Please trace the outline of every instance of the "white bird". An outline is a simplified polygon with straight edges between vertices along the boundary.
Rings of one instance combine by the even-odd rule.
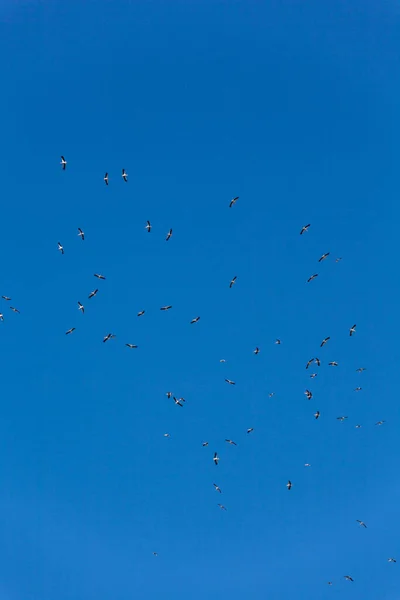
[[[172,392],[167,392],[166,395],[169,400],[172,396]]]
[[[125,170],[126,169],[122,169],[122,177],[125,182],[129,181],[128,180],[128,175]]]
[[[292,483],[289,479],[288,482],[286,485],[287,489],[290,490],[292,486]]]
[[[135,345],[129,343],[124,344],[131,349],[138,348],[138,347],[139,346]]]
[[[79,309],[82,313],[83,315],[84,313],[84,307],[78,300],[78,311]]]
[[[318,274],[313,274],[315,275],[310,276],[307,281],[307,283],[311,282],[313,280],[318,277]]]
[[[107,186],[108,186],[109,180],[108,174],[106,171],[104,178],[103,178],[106,185]]]
[[[98,289],[96,289],[90,293],[88,297],[88,299],[90,299],[95,296],[98,292]]]
[[[303,226],[300,232],[300,235],[302,235],[306,232],[307,232],[310,226],[310,224],[306,224],[308,225]]]
[[[75,327],[70,328],[67,332],[66,330],[66,335],[71,334],[75,329]]]
[[[62,165],[63,170],[67,169],[66,168],[67,162],[64,157],[65,156],[61,156],[61,160],[60,164]]]
[[[155,556],[158,556],[158,553],[157,552],[153,552],[154,557]]]
[[[349,581],[353,581],[352,582],[354,581],[351,576],[345,575],[347,576],[344,576],[345,579]]]
[[[321,364],[321,362],[319,358],[315,358],[314,361],[317,365],[319,368]]]
[[[220,363],[224,363],[227,361],[224,359],[220,359],[219,361]]]
[[[0,314],[0,319],[3,323],[4,320],[4,316],[1,312]]]
[[[182,405],[181,400],[185,401],[181,398],[177,399],[174,395],[173,399],[176,405],[181,406],[179,407],[183,407],[183,403]]]
[[[356,368],[356,372],[360,373],[366,370],[366,368],[362,367],[357,369]]]
[[[312,373],[311,375],[310,373],[310,378],[314,378],[317,377],[317,373]]]
[[[235,382],[231,380],[227,379],[225,379],[225,383],[226,382],[231,385],[235,385]]]
[[[234,197],[230,202],[229,206],[230,208],[236,203],[239,198],[240,197]]]
[[[307,389],[306,389],[304,393],[306,396],[309,401],[312,397],[313,396],[311,391]]]
[[[164,436],[165,437],[170,438],[170,434],[169,433],[165,433]]]
[[[230,283],[229,287],[232,288],[232,287],[235,283],[237,278],[237,276],[234,276],[230,282]]]
[[[324,254],[319,258],[318,262],[321,262],[325,260],[330,254],[330,252],[328,252]]]
[[[313,358],[309,360],[308,361],[306,365],[306,369],[310,368],[308,367],[316,360]]]
[[[339,364],[335,361],[332,361],[327,364],[330,366],[332,366],[337,367],[338,365]]]
[[[315,420],[316,418],[317,420],[320,416],[320,411],[316,411],[316,413],[314,413]]]
[[[145,310],[141,310],[137,315],[139,317],[143,315],[144,313],[145,315]]]
[[[3,295],[2,298],[3,299],[6,301],[10,301],[11,299],[12,298]]]
[[[238,446],[237,445],[234,441],[229,439],[225,439],[226,442],[232,445]]]
[[[311,464],[309,463],[305,463],[304,466],[307,467],[311,467]]]
[[[268,394],[269,398],[271,398],[276,394],[273,392],[271,392]]]
[[[337,420],[342,421],[340,422],[344,422],[347,419],[349,418],[346,416],[339,416],[341,417],[337,417]]]
[[[254,431],[254,428],[248,428],[246,432],[248,434]]]
[[[358,424],[354,427],[356,428],[360,428],[363,427],[359,424]]]
[[[62,253],[60,254],[64,254],[64,249],[60,242],[57,242],[58,248],[58,250]]]
[[[341,261],[343,259],[340,257],[338,258],[336,258],[335,262],[337,263]]]
[[[357,387],[353,390],[356,391],[357,391],[357,392],[362,390],[362,388],[361,387]]]
[[[357,519],[356,522],[358,522],[361,527],[367,528],[366,524],[362,521]]]
[[[166,305],[168,306],[164,306],[160,308],[160,310],[165,311],[170,310],[172,307],[172,305]]]
[[[330,337],[329,335],[328,337],[324,338],[321,343],[320,347],[322,347],[329,341]]]
[[[260,351],[258,347],[257,346],[253,352],[256,356]]]
[[[280,339],[276,339],[275,342],[275,344],[280,345],[281,344],[281,340]]]
[[[379,421],[375,424],[375,425],[379,426],[385,423],[385,421],[383,420]]]
[[[108,333],[105,337],[104,335],[103,342],[106,342],[112,338],[117,337],[113,334],[111,333]]]
[[[214,454],[213,460],[215,465],[217,466],[219,461],[220,460],[218,455],[216,451]]]
[[[391,557],[392,558],[388,558],[388,562],[396,563],[397,562],[395,558]]]
[[[20,312],[17,308],[10,306],[9,308],[14,312],[20,314]]]
[[[195,318],[190,321],[190,325],[191,324],[197,323],[200,319],[199,315],[198,317]]]
[[[350,329],[349,333],[351,337],[356,331],[356,324],[354,324]]]
[[[207,441],[203,442],[202,443],[202,447],[207,447],[209,444],[209,442]]]
[[[170,237],[171,239],[172,233],[172,229],[170,229],[167,234],[166,237],[166,241],[169,241]]]
[[[97,278],[101,280],[105,280],[107,278],[104,275],[95,273],[94,276]]]
[[[220,509],[225,511],[227,510],[225,506],[221,504],[218,504],[218,505]]]
[[[150,221],[147,220],[147,225],[146,223],[145,229],[148,230],[146,231],[150,233],[151,231],[152,226],[151,225]]]
[[[219,486],[214,483],[213,484],[213,485],[215,489],[217,492],[222,493],[222,491],[219,487]]]
[[[81,228],[78,227],[78,236],[81,237],[82,241],[84,241],[85,235]]]

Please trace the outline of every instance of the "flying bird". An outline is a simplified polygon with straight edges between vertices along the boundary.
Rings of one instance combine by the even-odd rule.
[[[10,309],[14,312],[20,314],[20,312],[17,308],[10,306]]]
[[[310,365],[314,362],[315,359],[313,358],[309,360],[306,365],[306,369],[308,369]]]
[[[361,527],[367,528],[366,524],[362,521],[357,519],[356,522],[358,522]]]
[[[222,490],[218,487],[220,486],[217,486],[214,482],[213,485],[216,491],[220,493],[222,493]]]
[[[166,237],[166,241],[169,241],[170,237],[171,239],[172,233],[172,229],[170,229],[167,234]]]
[[[11,299],[12,298],[3,295],[2,298],[3,299],[6,301],[10,301]]]
[[[248,428],[246,432],[248,434],[254,431],[254,428]]]
[[[107,278],[104,275],[95,273],[94,276],[97,278],[101,280],[105,280]]]
[[[313,280],[318,277],[318,274],[316,274],[312,275],[312,276],[308,278],[307,283],[311,282]]]
[[[167,392],[166,394],[167,398],[171,398],[172,396],[172,392]]]
[[[234,441],[229,439],[225,439],[226,442],[232,445],[238,446],[237,445]]]
[[[314,361],[317,365],[319,368],[321,364],[321,362],[319,358],[315,358]]]
[[[311,225],[312,224],[308,224],[304,226],[303,226],[300,232],[300,235],[302,235],[306,232],[307,232],[309,228]]]
[[[0,313],[0,319],[3,323],[4,320],[4,316],[3,313]]]
[[[64,249],[60,242],[57,242],[58,248],[58,250],[62,253],[60,254],[64,254]]]
[[[224,359],[220,359],[219,363],[220,361],[220,363],[224,363],[227,361]]]
[[[146,229],[148,233],[150,233],[152,228],[150,221],[147,220],[147,225],[146,223],[145,229]]]
[[[104,335],[103,342],[106,342],[112,338],[117,337],[113,334],[111,333],[108,333],[105,337]]]
[[[354,427],[356,428],[360,428],[363,427],[359,424],[358,424]]]
[[[275,394],[276,393],[272,392],[268,394],[269,398],[273,397]]]
[[[164,433],[164,437],[170,438],[170,434],[168,433]]]
[[[61,160],[60,164],[62,165],[62,169],[65,170],[66,168],[67,162],[64,157],[65,156],[61,156]]]
[[[235,385],[235,382],[231,380],[227,379],[225,379],[225,383],[226,382],[231,385]]]
[[[126,169],[122,169],[122,177],[125,182],[129,181],[128,180],[128,175],[125,170]]]
[[[336,258],[335,262],[337,263],[341,261],[343,259],[340,257],[338,258]]]
[[[330,337],[329,335],[328,337],[324,338],[321,343],[320,347],[322,347],[329,341]]]
[[[207,441],[203,442],[202,443],[202,447],[207,447],[209,444],[209,442]]]
[[[353,390],[356,391],[357,391],[357,392],[362,390],[362,388],[361,387],[357,387]]]
[[[345,578],[345,579],[352,582],[354,581],[351,576],[347,575],[343,577]]]
[[[225,506],[221,504],[218,504],[218,505],[220,509],[225,511],[227,510]]]
[[[388,558],[388,562],[395,563],[397,562],[395,558],[391,557],[392,558]]]
[[[314,413],[315,420],[316,418],[317,420],[320,416],[320,411],[316,411],[316,413]]]
[[[342,421],[340,422],[344,422],[347,419],[349,418],[346,416],[339,416],[341,417],[337,417],[337,420]]]
[[[166,305],[168,306],[164,306],[160,308],[160,310],[165,311],[166,311],[172,308],[172,305]]]
[[[292,486],[292,483],[289,479],[288,482],[286,485],[287,489],[290,490]]]
[[[330,252],[328,252],[324,254],[319,258],[318,262],[321,262],[325,260],[330,254]]]
[[[190,325],[191,324],[197,323],[200,319],[199,315],[198,317],[195,318],[190,321]]]
[[[310,390],[306,389],[304,393],[309,401],[312,397],[312,392]]]
[[[155,556],[158,556],[158,553],[157,552],[153,552],[154,557]]]
[[[309,463],[305,463],[304,466],[307,467],[311,467],[311,464]]]
[[[103,178],[106,185],[107,187],[109,183],[109,179],[108,174],[106,171],[104,178]]]
[[[349,333],[351,337],[356,331],[356,324],[354,324],[350,329]]]
[[[314,378],[317,377],[317,373],[312,373],[311,375],[310,373],[310,378]]]
[[[332,361],[327,364],[330,366],[332,366],[337,367],[338,365],[339,364],[335,361]]]
[[[236,203],[239,198],[240,197],[235,197],[230,201],[229,208],[231,208]]]
[[[362,367],[357,369],[356,368],[356,372],[360,373],[366,370],[366,368]]]
[[[78,227],[78,236],[81,237],[82,241],[84,241],[85,235],[81,228]]]
[[[184,399],[182,398],[177,399],[174,395],[173,399],[176,405],[179,405],[177,406],[183,407],[183,404],[180,402],[183,401],[184,403]]]
[[[230,282],[230,283],[229,287],[232,288],[232,287],[235,283],[237,278],[237,276],[234,276]]]
[[[70,328],[67,332],[66,330],[66,335],[71,334],[75,329],[75,327]]]
[[[79,309],[82,313],[83,315],[84,313],[84,307],[78,300],[78,311]]]
[[[385,421],[383,420],[379,421],[375,424],[375,425],[379,426],[385,423]]]
[[[90,299],[95,296],[98,292],[98,289],[96,289],[90,293],[88,297],[88,299]]]
[[[280,345],[281,344],[281,340],[280,339],[276,339],[275,342],[276,345]]]
[[[145,315],[145,310],[141,310],[137,315],[139,317],[143,315],[144,313]]]
[[[253,352],[256,356],[260,351],[258,347],[257,346]]]
[[[124,344],[131,349],[138,348],[138,347],[139,346],[135,345],[129,343]]]
[[[213,460],[215,465],[217,466],[219,461],[220,460],[218,454],[217,456],[217,452],[215,452],[214,455]]]

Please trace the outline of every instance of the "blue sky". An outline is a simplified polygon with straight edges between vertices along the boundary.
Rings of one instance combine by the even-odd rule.
[[[395,2],[247,1],[53,2],[3,2],[0,11],[0,47],[3,57],[1,107],[2,210],[0,223],[1,291],[21,313],[15,315],[2,300],[0,454],[0,591],[4,600],[156,599],[260,599],[395,598],[398,590],[398,565],[386,562],[391,555],[400,559],[398,516],[399,485],[398,284],[395,238],[398,220],[399,58],[399,9]],[[315,355],[322,360],[317,379],[311,380],[304,364]],[[182,409],[165,397],[168,390],[187,399]],[[68,159],[65,173],[59,165],[61,153]],[[105,345],[101,340],[109,331],[117,335]],[[307,222],[312,226],[303,237],[298,232]],[[212,462],[214,450],[221,456],[218,468]],[[84,243],[77,236],[78,226],[86,232]],[[105,273],[106,281],[96,281],[94,272]],[[86,296],[98,286],[99,294],[89,301]],[[229,210],[230,198],[239,195],[239,202]],[[349,328],[356,322],[357,334],[350,339]],[[144,228],[148,218],[154,227],[149,235]],[[174,307],[165,314],[158,309],[168,303]],[[104,172],[109,171],[110,186],[103,185]],[[318,258],[326,251],[331,256],[319,265]],[[325,336],[332,336],[325,348],[318,346]],[[307,387],[314,393],[309,402],[303,394]],[[127,185],[121,179],[121,168],[129,174]],[[165,235],[171,227],[174,235],[167,245]],[[78,312],[77,301],[85,304],[85,315]],[[236,440],[237,447],[226,445],[225,438]]]

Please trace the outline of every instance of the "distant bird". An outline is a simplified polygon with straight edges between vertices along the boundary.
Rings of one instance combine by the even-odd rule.
[[[308,224],[304,226],[303,226],[300,232],[300,235],[302,235],[306,232],[307,232],[309,228],[311,225],[312,224]]]
[[[321,364],[321,362],[319,358],[315,358],[314,361],[317,365],[319,368]]]
[[[64,157],[65,156],[61,156],[61,160],[60,164],[62,165],[62,169],[65,170],[66,168],[67,162]]]
[[[332,585],[332,582],[330,581],[327,582],[328,585]]]
[[[330,254],[330,252],[328,252],[324,254],[319,258],[318,262],[321,262],[327,258]]]
[[[312,392],[310,390],[306,389],[304,393],[309,401],[312,397]]]
[[[234,276],[230,282],[229,287],[232,288],[232,287],[235,283],[237,278],[237,276]]]
[[[304,466],[307,467],[311,467],[311,464],[309,463],[305,463]]]
[[[0,313],[0,319],[3,323],[4,320],[4,316],[3,313]]]
[[[214,454],[213,460],[215,465],[218,466],[218,464],[219,460],[220,460],[218,455],[216,451]]]
[[[325,338],[324,338],[321,343],[320,347],[322,347],[330,340],[330,336],[329,336]]]
[[[125,182],[129,181],[128,180],[128,175],[125,170],[126,169],[122,169],[122,177]]]
[[[384,424],[386,422],[383,420],[379,421],[374,425],[380,426]]]
[[[71,334],[75,329],[75,327],[70,328],[67,332],[66,330],[66,335]]]
[[[310,373],[310,378],[314,378],[317,377],[317,373],[312,373],[311,375]]]
[[[225,383],[226,382],[231,385],[235,385],[235,382],[231,380],[227,379],[225,379]]]
[[[152,228],[150,221],[147,220],[147,225],[146,223],[145,229],[146,229],[148,233],[150,233]]]
[[[137,315],[139,317],[143,315],[144,313],[145,315],[145,310],[141,310]]]
[[[220,361],[220,363],[224,363],[227,361],[224,359],[220,359],[219,363]]]
[[[173,399],[176,405],[181,406],[179,407],[183,407],[183,405],[180,400],[182,399],[177,399],[174,395]]]
[[[62,253],[60,254],[64,254],[64,249],[60,242],[57,242],[58,248],[58,250]]]
[[[95,273],[94,276],[99,279],[102,280],[106,280],[106,277],[104,275]]]
[[[135,345],[129,343],[124,344],[131,349],[132,349],[139,348],[137,347],[139,346]]]
[[[397,562],[395,558],[391,557],[392,558],[388,558],[388,562],[395,563]]]
[[[341,261],[343,259],[340,257],[338,258],[336,258],[335,262],[337,263]]]
[[[172,392],[167,392],[166,395],[168,399],[172,397]]]
[[[354,581],[351,576],[347,575],[343,577],[345,578],[345,579],[352,582]]]
[[[170,438],[170,434],[168,433],[164,433],[164,437]]]
[[[168,306],[164,306],[160,308],[160,310],[165,311],[170,310],[172,307],[172,305],[166,305]]]
[[[84,307],[78,300],[78,311],[79,309],[82,313],[83,315],[84,313]]]
[[[307,283],[311,282],[313,280],[317,277],[318,277],[318,274],[316,274],[312,275],[312,276],[308,278]]]
[[[169,241],[170,237],[171,239],[172,233],[172,229],[170,229],[167,234],[166,237],[166,241]]]
[[[6,301],[10,301],[11,299],[12,298],[3,295],[2,298],[3,299]]]
[[[10,309],[14,312],[20,314],[20,312],[17,308],[10,306]]]
[[[258,347],[256,347],[254,351],[252,352],[257,355],[260,351]]]
[[[362,521],[357,519],[356,522],[358,522],[361,527],[367,528],[366,524]]]
[[[286,485],[287,489],[290,490],[292,486],[292,483],[289,479],[288,482]]]
[[[103,342],[107,342],[109,340],[117,336],[113,335],[115,334],[109,333],[105,336],[104,335]]]
[[[248,434],[254,431],[254,428],[248,428],[246,432]]]
[[[225,506],[221,504],[218,504],[218,505],[220,509],[225,511],[227,510]]]
[[[225,439],[226,442],[232,445],[238,446],[237,445],[234,441],[229,439]]]
[[[98,292],[98,289],[96,289],[90,293],[88,297],[88,299],[90,299],[95,296]]]
[[[349,418],[346,416],[341,416],[336,418],[338,419],[336,420],[341,420],[339,421],[343,422],[347,419]]]
[[[351,337],[356,331],[356,324],[354,324],[350,329],[349,333]]]
[[[235,197],[230,201],[229,208],[230,208],[236,203],[239,198],[240,197]]]
[[[359,424],[358,424],[354,427],[356,428],[360,428],[363,427]]]
[[[214,483],[213,484],[213,485],[215,489],[217,492],[222,493],[222,491],[219,487],[219,486]]]
[[[353,390],[356,391],[360,391],[363,389],[361,387],[357,387]]]
[[[316,413],[314,413],[315,420],[316,418],[317,420],[320,416],[320,411],[316,411]]]
[[[280,339],[276,339],[275,342],[275,344],[280,345],[281,344],[281,340]]]
[[[210,444],[208,443],[210,442],[206,441],[202,443],[202,447],[206,447]]]
[[[104,178],[103,178],[106,185],[107,187],[109,183],[109,179],[108,174],[106,171]]]
[[[268,394],[270,398],[274,396],[275,394],[276,393],[272,392]]]
[[[306,369],[310,368],[308,367],[316,360],[313,358],[309,360],[306,365]]]
[[[78,236],[81,237],[82,241],[84,241],[85,235],[81,228],[78,227]]]
[[[154,557],[155,556],[158,556],[158,553],[157,552],[153,552]]]
[[[339,364],[335,361],[332,361],[327,364],[330,366],[332,366],[337,367],[338,365]]]
[[[197,323],[200,319],[199,315],[198,317],[195,318],[190,321],[190,325],[191,324]]]
[[[366,370],[366,368],[362,367],[357,369],[356,368],[356,372],[360,373]]]

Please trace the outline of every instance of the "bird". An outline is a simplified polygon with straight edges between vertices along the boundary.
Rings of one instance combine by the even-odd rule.
[[[107,187],[109,183],[109,181],[108,172],[106,172],[104,178],[103,178],[106,185]]]
[[[215,489],[217,492],[222,493],[222,491],[219,487],[219,486],[214,483],[213,484],[213,485]]]
[[[3,323],[4,320],[4,316],[3,313],[0,313],[0,319]]]
[[[320,416],[320,411],[316,411],[316,413],[314,413],[315,420],[316,418],[317,420]]]
[[[321,343],[320,346],[321,347],[322,347],[329,341],[330,337],[329,335],[328,337],[324,338]]]
[[[173,399],[176,405],[181,406],[179,407],[183,407],[183,404],[179,401],[183,399],[179,398],[181,399],[177,399],[174,395]]]
[[[17,308],[10,306],[10,309],[14,312],[20,314],[20,312]]]
[[[349,333],[351,337],[356,331],[356,324],[355,324],[350,328]]]
[[[287,489],[290,490],[292,486],[292,483],[289,479],[288,482],[286,485]]]
[[[307,467],[311,467],[311,464],[309,463],[305,463],[304,466]]]
[[[11,298],[3,295],[2,298],[3,299],[6,301],[11,301]]]
[[[327,258],[330,254],[330,252],[328,252],[324,254],[319,258],[318,262],[321,262]]]
[[[57,242],[58,248],[58,250],[62,253],[60,254],[64,254],[64,249],[60,242]]]
[[[366,524],[362,521],[357,519],[356,522],[358,522],[361,527],[367,528]]]
[[[62,165],[62,169],[65,170],[66,168],[67,162],[64,157],[65,156],[61,156],[61,160],[60,164]]]
[[[388,562],[395,563],[397,562],[395,558],[391,557],[392,558],[388,558]]]
[[[230,282],[229,287],[232,288],[232,287],[235,283],[237,278],[237,276],[234,276]]]
[[[104,335],[103,342],[106,342],[112,338],[117,337],[113,334],[111,333],[108,333],[105,337]]]
[[[122,169],[122,177],[125,182],[129,181],[128,180],[128,175],[125,170],[126,169]]]
[[[253,352],[256,356],[260,351],[258,347],[257,346]]]
[[[166,237],[166,241],[169,241],[170,237],[171,239],[172,233],[172,229],[170,229],[167,234]]]
[[[83,315],[84,313],[84,307],[78,300],[78,311],[79,309],[82,313]]]
[[[237,197],[232,198],[231,202],[230,200],[229,208],[231,208],[236,203],[239,198],[239,196]]]
[[[219,363],[220,361],[220,363],[224,363],[227,361],[224,359],[220,359]]]
[[[313,280],[317,277],[318,277],[318,274],[313,274],[315,275],[310,276],[307,281],[307,283],[311,282]]]
[[[270,399],[272,397],[276,394],[274,392],[270,392],[268,395]]]
[[[207,447],[209,444],[209,442],[207,441],[203,442],[202,443],[202,447]]]
[[[345,579],[352,582],[354,581],[351,576],[347,575],[343,577],[345,578]]]
[[[129,343],[124,344],[131,349],[138,348],[138,347],[139,346],[135,345]]]
[[[225,379],[225,383],[226,382],[231,385],[235,385],[235,382],[231,380],[227,379]]]
[[[137,315],[139,317],[143,315],[144,313],[145,315],[145,310],[141,310]]]
[[[359,424],[355,425],[355,428],[359,428],[363,427]]]
[[[84,241],[85,235],[81,228],[78,227],[78,236],[81,237],[82,241]]]
[[[151,232],[151,228],[152,228],[150,221],[147,220],[147,224],[146,224],[145,228],[149,234]]]
[[[94,276],[97,278],[101,280],[105,280],[107,278],[104,275],[95,273]]]
[[[276,345],[280,345],[281,344],[281,340],[280,339],[276,339],[275,342]]]
[[[158,556],[158,553],[157,552],[153,552],[154,557],[155,556]]]
[[[229,444],[237,446],[237,445],[234,441],[229,439],[225,439],[225,441]]]
[[[357,369],[356,368],[356,372],[360,373],[366,370],[366,369],[367,368],[361,367]]]
[[[309,360],[306,365],[306,369],[310,368],[308,367],[316,360],[313,358]]]
[[[356,391],[360,391],[363,389],[361,387],[357,387],[353,390]]]
[[[98,289],[96,289],[90,293],[88,297],[88,299],[90,299],[95,296],[98,292]]]
[[[308,400],[310,400],[313,396],[311,391],[307,389],[306,388],[305,392],[304,392]]]
[[[319,358],[315,358],[314,361],[317,365],[319,368],[321,364],[321,362]]]
[[[340,420],[342,422],[348,418],[347,416],[341,416],[336,418],[338,419],[336,420]]]
[[[167,398],[171,398],[172,396],[172,392],[167,392],[166,394]]]
[[[312,224],[308,224],[304,226],[303,226],[300,232],[300,235],[302,235],[306,232],[307,232],[309,228],[311,225]]]
[[[170,434],[168,433],[164,433],[164,437],[170,438]]]
[[[254,431],[254,428],[248,428],[246,432],[248,434]]]
[[[220,509],[225,511],[227,510],[225,506],[221,504],[218,503],[218,505]]]
[[[312,373],[311,375],[310,373],[310,378],[314,378],[317,377],[317,373]]]
[[[331,366],[335,366],[334,367],[338,366],[338,363],[336,361],[332,361],[328,363],[330,367]]]
[[[160,310],[165,311],[166,311],[172,308],[172,305],[166,305],[168,306],[164,306],[160,308]]]
[[[380,421],[379,421],[374,425],[380,426],[386,422],[383,420]]]
[[[70,328],[67,332],[66,330],[66,335],[71,334],[75,329],[75,327]]]
[[[217,452],[214,452],[214,455],[213,460],[215,465],[218,466],[218,464],[219,460],[220,460],[218,455]]]
[[[332,585],[332,582],[330,581],[327,582],[328,585]]]
[[[199,315],[198,317],[195,318],[190,321],[190,325],[191,324],[197,323],[200,319]]]

